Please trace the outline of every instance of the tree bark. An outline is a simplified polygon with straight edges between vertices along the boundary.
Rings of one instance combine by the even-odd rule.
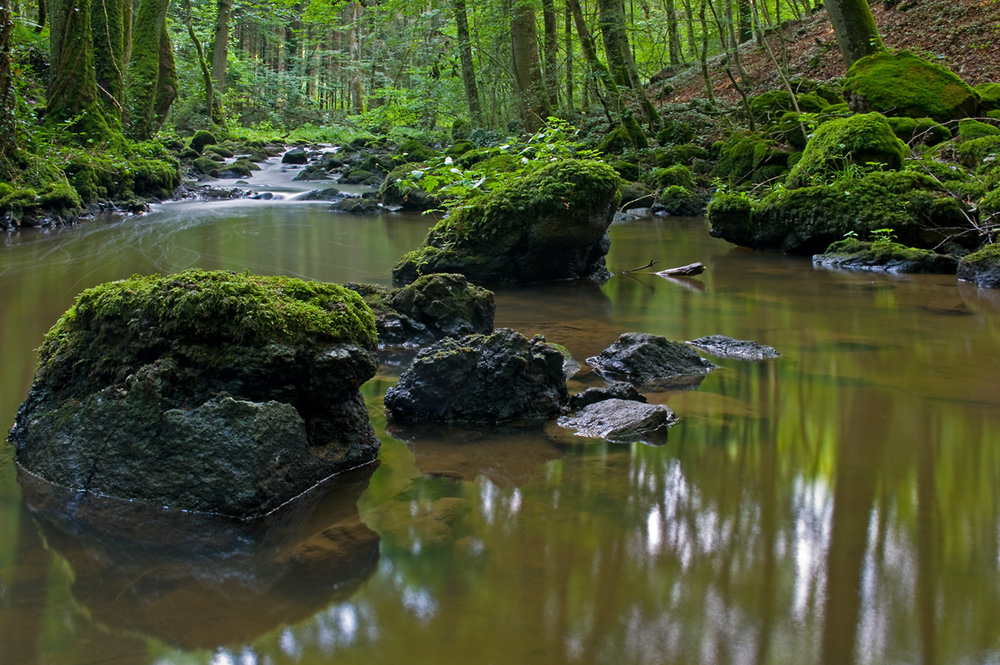
[[[351,4],[351,12],[352,16],[351,27],[348,33],[349,49],[349,58],[351,62],[351,71],[350,88],[352,111],[355,115],[361,115],[364,111],[363,87],[361,82],[360,65],[361,51],[360,40],[358,36],[361,28],[360,19],[364,7],[356,2]]]
[[[232,0],[218,0],[217,5],[218,10],[212,47],[212,60],[211,73],[215,92],[213,96],[214,109],[212,115],[222,117],[223,105],[223,98],[226,88],[226,79],[228,56],[228,47],[230,32],[230,22],[232,6]]]
[[[469,108],[471,120],[474,125],[482,125],[482,114],[472,54],[470,37],[465,0],[453,0],[453,8],[457,29],[462,76],[466,99]]]
[[[566,66],[566,97],[567,109],[572,111],[574,107],[574,92],[573,69],[572,11],[567,3],[565,10],[565,26],[564,30],[565,36]]]
[[[146,140],[154,134],[155,110],[159,89],[159,83],[162,35],[165,29],[166,12],[168,0],[140,0],[135,25],[132,56],[127,75],[127,83],[128,111],[125,124],[127,136],[135,140]]]
[[[557,26],[554,0],[542,0],[543,22],[544,27],[543,52],[545,89],[547,96],[547,103],[550,109],[556,109],[558,105],[558,41]]]
[[[679,28],[679,23],[674,0],[666,0],[669,64],[675,65],[680,63],[681,55],[681,49],[678,26]]]
[[[13,24],[8,4],[0,1],[0,176],[7,177],[6,161],[14,149],[15,143],[15,126],[13,86],[13,81],[11,77],[10,64],[11,37]]]
[[[622,87],[632,91],[638,101],[649,126],[655,133],[659,128],[659,115],[655,107],[647,96],[638,72],[626,34],[624,6],[622,0],[598,0],[599,14],[599,24],[604,40],[605,50],[613,80]]]
[[[848,67],[861,58],[884,50],[884,46],[867,0],[823,0],[828,12],[838,44],[845,62]]]
[[[752,13],[751,0],[738,0],[738,39],[739,43],[743,43],[753,38],[752,19]]]
[[[155,134],[162,126],[173,103],[177,99],[179,83],[173,49],[169,37],[169,32],[164,25],[161,31],[159,54],[159,66],[156,93],[153,108],[153,122],[151,128],[151,134]]]
[[[214,89],[211,71],[206,61],[203,46],[194,29],[191,16],[190,0],[184,0],[185,22],[189,36],[195,49],[203,81],[205,101],[205,113],[209,116],[213,123],[222,124],[222,113],[217,113],[214,101]]]
[[[534,7],[530,0],[513,0],[511,15],[511,48],[515,81],[518,92],[518,99],[521,116],[527,131],[533,133],[540,129],[549,115],[549,109],[546,102],[547,96],[539,63],[537,44],[537,35]]]
[[[126,32],[131,32],[131,0],[93,0],[92,13],[92,26],[94,57],[97,83],[101,100],[107,116],[121,122],[123,114],[125,88],[124,73],[127,68],[126,47]]]

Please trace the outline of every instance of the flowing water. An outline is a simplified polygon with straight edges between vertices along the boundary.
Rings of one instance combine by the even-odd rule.
[[[691,664],[1000,663],[1000,295],[938,276],[901,277],[816,270],[805,259],[750,253],[709,237],[701,220],[663,219],[614,225],[609,266],[617,272],[656,260],[661,268],[702,261],[709,269],[697,279],[669,280],[649,274],[617,275],[603,287],[561,283],[497,292],[497,324],[564,344],[580,361],[601,351],[625,331],[643,331],[683,341],[714,333],[770,344],[785,356],[759,364],[727,360],[694,391],[650,393],[681,416],[663,446],[578,443],[549,429],[400,428],[386,423],[381,401],[393,373],[386,371],[363,388],[382,447],[380,466],[345,478],[263,525],[249,528],[122,505],[75,504],[72,520],[28,509],[8,445],[0,453],[0,663],[266,664],[271,663],[616,663]],[[288,200],[166,204],[144,217],[8,236],[0,247],[0,420],[9,425],[29,386],[41,337],[84,288],[137,273],[172,272],[192,267],[286,274],[317,280],[387,282],[394,259],[420,243],[431,219],[399,215],[363,218],[328,213],[325,205]],[[293,199],[295,190],[272,167],[255,179]],[[586,372],[570,381],[574,391],[599,382]],[[41,490],[39,504],[66,505]]]

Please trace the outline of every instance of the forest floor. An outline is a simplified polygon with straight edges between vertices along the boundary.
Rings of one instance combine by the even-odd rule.
[[[909,50],[951,69],[972,86],[986,82],[1000,82],[1000,0],[902,0],[890,8],[872,0],[872,11],[886,47],[893,50]],[[825,8],[813,14],[788,24],[784,31],[785,48],[792,79],[801,77],[817,80],[841,79],[847,72]],[[783,87],[775,61],[768,52],[751,41],[740,47],[740,59],[747,76],[745,88],[749,95]],[[677,103],[705,97],[705,81],[696,62],[669,81],[674,91],[659,97],[659,103]],[[732,103],[739,102],[739,96],[722,65],[723,57],[716,57],[709,62],[713,93],[717,100]],[[780,58],[780,41],[776,35],[768,39],[775,57]]]

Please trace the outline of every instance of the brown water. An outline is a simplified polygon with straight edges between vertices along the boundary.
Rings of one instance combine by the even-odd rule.
[[[695,391],[651,394],[681,415],[665,446],[581,445],[535,430],[387,429],[380,400],[392,378],[375,379],[364,388],[383,445],[380,465],[256,529],[239,530],[204,518],[179,523],[155,510],[136,513],[135,506],[82,505],[69,523],[33,515],[24,502],[8,446],[0,454],[0,663],[268,664],[273,663],[615,663],[690,664],[999,663],[1000,654],[1000,296],[942,277],[899,277],[814,270],[807,260],[749,253],[708,237],[701,220],[661,220],[615,225],[609,265],[619,271],[657,259],[661,268],[702,260],[709,270],[694,280],[669,281],[652,275],[616,276],[604,287],[561,284],[498,292],[497,323],[564,344],[581,360],[604,349],[624,331],[644,331],[684,341],[716,332],[773,345],[786,357],[760,365],[728,360]],[[320,204],[254,202],[168,205],[144,218],[8,237],[0,248],[0,419],[8,425],[28,388],[41,336],[83,288],[132,274],[200,267],[289,274],[320,280],[386,282],[392,261],[421,241],[430,219],[409,217],[356,218],[332,215]],[[574,391],[597,382],[585,374],[570,383]]]

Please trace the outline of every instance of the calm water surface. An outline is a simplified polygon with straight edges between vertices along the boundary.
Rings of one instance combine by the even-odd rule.
[[[624,331],[644,331],[683,341],[715,333],[771,344],[786,356],[778,361],[755,364],[727,360],[694,391],[649,394],[681,416],[664,446],[581,444],[543,429],[417,430],[386,425],[381,397],[394,380],[388,370],[363,388],[382,446],[381,463],[253,529],[147,511],[135,518],[135,507],[80,504],[69,522],[29,510],[7,445],[0,451],[0,663],[254,664],[261,663],[617,663],[688,664],[1000,663],[1000,295],[940,277],[899,277],[814,270],[808,260],[745,252],[708,236],[701,220],[651,220],[613,226],[609,266],[618,272],[656,259],[663,268],[702,260],[709,270],[696,279],[670,281],[650,274],[619,275],[601,287],[565,283],[498,292],[497,324],[564,344],[580,361],[603,350]],[[246,201],[168,204],[141,218],[0,238],[0,420],[8,427],[30,384],[37,349],[45,332],[84,288],[137,273],[170,272],[193,267],[287,274],[316,280],[386,282],[394,260],[420,243],[431,219],[396,215],[362,219],[328,213],[324,204]],[[570,382],[574,391],[600,382],[586,372]],[[274,189],[295,193],[272,173]]]

